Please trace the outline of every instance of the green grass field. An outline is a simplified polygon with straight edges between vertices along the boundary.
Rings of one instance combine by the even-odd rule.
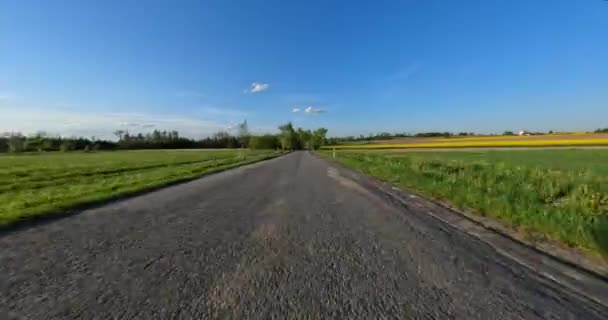
[[[273,157],[280,153],[273,151],[255,151],[239,150],[217,151],[128,151],[85,153],[55,153],[12,155],[0,155],[0,226],[11,224],[20,220],[63,211],[79,205],[105,200],[168,184],[201,176],[207,173]]]
[[[447,200],[456,205],[481,215],[494,217],[521,230],[541,234],[548,238],[585,249],[594,254],[606,255],[608,251],[608,150],[514,150],[510,151],[413,152],[337,151],[337,161],[381,179],[419,192],[433,198]],[[331,157],[331,151],[320,151],[321,156]]]

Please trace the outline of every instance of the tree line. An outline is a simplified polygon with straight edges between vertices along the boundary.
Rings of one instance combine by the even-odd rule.
[[[115,130],[116,141],[105,140],[96,138],[52,136],[42,132],[30,136],[26,136],[19,133],[7,133],[0,135],[0,152],[18,153],[23,152],[68,151],[126,150],[147,149],[179,149],[238,148],[295,150],[306,149],[316,149],[328,142],[326,137],[327,129],[320,128],[313,131],[300,128],[295,129],[291,123],[280,126],[278,134],[270,134],[256,135],[250,133],[246,121],[238,125],[236,135],[225,131],[221,131],[202,139],[193,139],[181,136],[177,130],[165,131],[155,130],[148,133],[131,133],[125,130]]]
[[[64,137],[50,135],[42,131],[30,136],[12,132],[0,134],[0,153],[10,152],[14,153],[25,152],[68,151],[124,150],[145,149],[192,149],[196,148],[205,149],[212,148],[217,149],[230,148],[273,149],[293,150],[310,149],[317,149],[324,145],[335,145],[357,141],[384,140],[412,137],[438,137],[475,136],[477,133],[467,132],[454,133],[448,132],[425,132],[413,134],[405,133],[384,133],[365,135],[327,138],[327,129],[321,128],[314,130],[296,129],[291,122],[278,127],[280,133],[256,135],[249,133],[247,121],[238,125],[236,134],[231,134],[226,131],[221,131],[202,139],[194,139],[182,137],[177,130],[165,131],[155,130],[148,133],[131,133],[125,130],[118,130],[114,132],[117,140],[98,139],[94,137]],[[608,128],[601,128],[594,131],[594,133],[608,133]],[[501,135],[517,135],[511,131],[506,131]],[[543,132],[529,132],[530,135],[547,134]],[[549,130],[549,134],[554,132]]]
[[[8,132],[0,135],[0,152],[9,152],[13,153],[28,152],[64,151],[82,150],[83,151],[112,150],[116,148],[116,142],[98,139],[94,137],[89,138],[77,137],[66,138],[66,137],[48,135],[42,132],[29,136],[16,132]]]
[[[379,133],[366,135],[338,137],[330,138],[330,145],[332,141],[338,143],[346,141],[362,141],[385,140],[396,139],[400,138],[429,137],[441,137],[464,136],[475,136],[476,134],[472,132],[461,132],[457,133],[447,132],[424,132],[412,134],[410,133],[395,133],[383,132]]]

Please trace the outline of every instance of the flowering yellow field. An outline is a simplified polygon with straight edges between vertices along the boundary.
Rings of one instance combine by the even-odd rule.
[[[410,143],[407,139],[401,139],[393,141],[387,140],[378,143],[354,145],[347,145],[327,146],[328,149],[334,148],[339,149],[398,149],[421,148],[473,148],[528,147],[556,147],[579,146],[608,146],[608,136],[603,134],[593,135],[582,135],[570,134],[568,135],[523,136],[483,136],[485,137],[448,138],[412,139]]]
[[[552,134],[532,136],[477,136],[471,137],[431,138],[427,139],[436,142],[445,142],[464,141],[494,141],[513,140],[517,141],[536,140],[554,140],[589,139],[596,140],[599,138],[608,138],[606,135],[600,134],[591,134],[582,132],[580,133],[558,134]]]

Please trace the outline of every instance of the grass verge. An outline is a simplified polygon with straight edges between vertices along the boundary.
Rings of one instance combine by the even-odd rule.
[[[514,151],[397,153],[341,151],[337,153],[337,161],[385,181],[411,189],[436,199],[448,200],[455,205],[481,215],[496,218],[521,230],[583,249],[593,255],[608,256],[608,150],[533,150],[529,151]],[[331,152],[319,151],[320,156],[331,157]]]
[[[219,151],[171,151],[132,151],[89,153],[55,153],[8,156],[0,156],[0,226],[8,226],[18,222],[68,210],[75,207],[137,193],[169,184],[202,176],[209,173],[263,160],[278,156],[280,152],[239,150]]]

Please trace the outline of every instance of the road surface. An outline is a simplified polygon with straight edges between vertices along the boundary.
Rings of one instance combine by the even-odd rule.
[[[608,319],[608,311],[603,307],[570,292],[500,255],[488,246],[472,237],[444,226],[422,213],[395,207],[359,185],[343,177],[325,161],[304,152],[296,152],[280,158],[229,171],[82,212],[77,215],[0,235],[0,319],[286,319],[393,319]]]

